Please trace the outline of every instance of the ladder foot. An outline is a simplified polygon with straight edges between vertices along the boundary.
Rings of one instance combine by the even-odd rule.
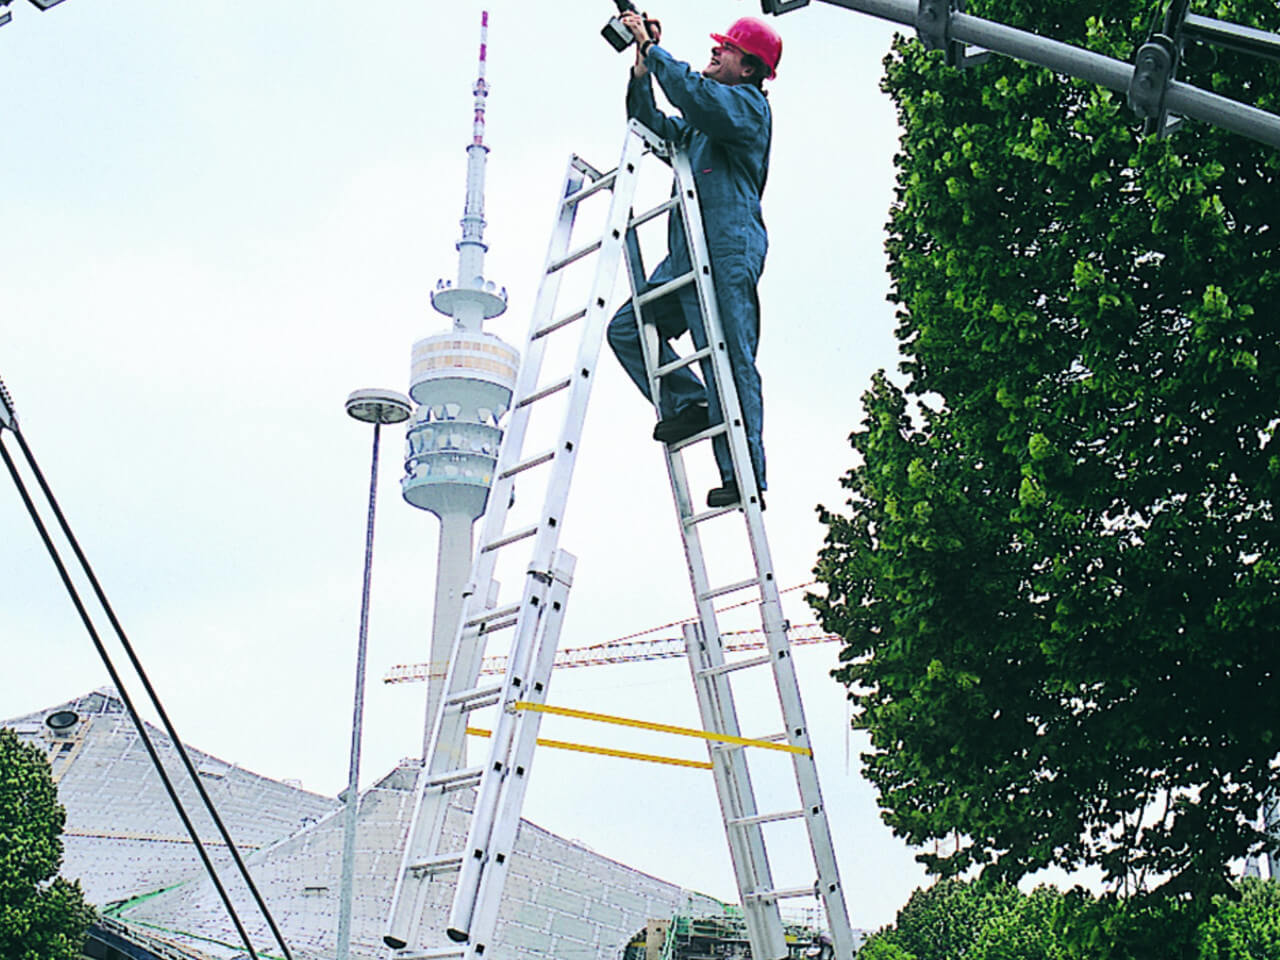
[[[446,933],[447,937],[454,942],[461,943],[467,942],[469,938],[468,932],[454,928],[447,928]]]
[[[389,934],[383,936],[383,941],[385,945],[394,950],[402,950],[407,946],[407,942]]]

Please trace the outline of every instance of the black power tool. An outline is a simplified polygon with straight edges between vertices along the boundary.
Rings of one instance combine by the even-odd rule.
[[[616,51],[621,52],[633,43],[635,38],[623,23],[620,18],[615,16],[611,18],[600,33],[604,38]],[[619,13],[640,12],[630,0],[613,0]],[[645,19],[646,26],[652,34],[654,27],[660,28],[659,20]]]

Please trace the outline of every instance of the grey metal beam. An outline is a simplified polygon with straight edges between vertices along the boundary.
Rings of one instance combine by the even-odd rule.
[[[1033,33],[961,12],[950,12],[947,34],[950,40],[979,46],[993,52],[1029,62],[1127,94],[1134,74],[1133,65]],[[1168,112],[1213,124],[1280,149],[1280,116],[1232,100],[1188,84],[1175,81],[1169,84],[1163,103]],[[918,0],[821,0],[826,3],[914,28],[919,10]],[[1280,38],[1253,30],[1279,45]],[[1255,45],[1263,43],[1258,37],[1250,37]]]
[[[1280,36],[1250,27],[1226,22],[1188,13],[1183,22],[1183,36],[1192,39],[1253,55],[1271,59],[1280,59]]]

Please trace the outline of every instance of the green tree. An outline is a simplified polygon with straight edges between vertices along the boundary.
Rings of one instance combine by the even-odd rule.
[[[1219,898],[1213,915],[1199,929],[1199,960],[1269,960],[1280,956],[1280,883],[1249,878],[1240,885],[1241,899]]]
[[[1002,884],[972,883],[955,879],[945,879],[927,888],[917,889],[907,903],[898,913],[895,926],[876,934],[866,947],[879,940],[919,960],[975,960],[974,949],[983,928],[993,917],[1008,913],[1021,896],[1016,889]],[[865,946],[860,956],[864,960],[867,955]]]
[[[1020,895],[1008,903],[1008,909],[993,913],[976,933],[972,956],[977,960],[1067,960],[1071,955],[1068,951],[1063,931],[1068,928],[1077,900],[1065,896],[1053,886],[1038,886],[1027,895]]]
[[[1037,887],[1029,896],[1006,884],[962,881],[953,878],[942,880],[927,888],[918,889],[898,914],[895,925],[877,932],[861,949],[857,960],[1066,960],[1070,956],[1060,942],[1064,927],[1063,916],[1068,903],[1062,894],[1052,887]]]
[[[56,875],[62,858],[61,834],[66,814],[58,802],[48,763],[38,748],[21,742],[12,730],[0,728],[0,956],[8,960],[76,960],[94,912],[84,901],[78,882],[70,883]]]
[[[1120,95],[1000,57],[970,71],[951,71],[913,40],[900,40],[886,61],[885,89],[896,102],[903,131],[888,243],[906,387],[878,375],[865,399],[866,418],[851,438],[857,465],[845,476],[849,511],[819,510],[829,532],[815,572],[826,590],[810,598],[826,627],[846,639],[840,671],[872,747],[864,759],[888,825],[915,846],[958,834],[955,853],[919,858],[944,877],[979,866],[994,879],[1014,880],[1047,865],[1099,867],[1116,892],[1147,890],[1194,899],[1202,915],[1226,885],[1227,863],[1265,843],[1254,822],[1265,791],[1275,786],[1280,719],[1280,546],[1274,508],[1280,471],[1276,397],[1280,382],[1280,152],[1206,125],[1190,124],[1169,141],[1145,139]],[[1131,62],[1153,8],[1135,0],[972,0],[970,11]],[[1280,110],[1280,65],[1223,51],[1184,66],[1179,78],[1273,111]],[[1270,31],[1280,26],[1275,0],[1220,0],[1211,15]]]
[[[1050,886],[1040,886],[1025,895],[1008,885],[947,879],[915,891],[892,925],[871,936],[858,954],[858,960],[1146,960],[1184,957],[1188,960],[1274,960],[1280,956],[1280,883],[1245,879],[1227,895],[1213,897],[1207,918],[1198,918],[1194,902],[1150,895],[1096,897],[1079,887],[1065,894]]]

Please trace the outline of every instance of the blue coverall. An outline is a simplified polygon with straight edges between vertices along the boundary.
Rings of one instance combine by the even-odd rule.
[[[759,306],[756,291],[767,251],[767,236],[759,202],[767,178],[772,116],[765,93],[753,84],[726,85],[702,75],[654,44],[644,60],[649,72],[639,79],[632,74],[627,93],[627,113],[664,138],[675,142],[688,152],[700,201],[720,315],[758,488],[765,490],[761,382],[755,362],[759,333]],[[655,323],[661,336],[660,364],[677,359],[669,341],[689,330],[698,350],[705,346],[694,287],[688,286],[645,307],[644,318]],[[688,366],[662,379],[659,408],[663,420],[680,413],[693,404],[708,404],[710,423],[722,420],[716,390],[707,390]],[[628,374],[646,397],[650,396],[633,309],[629,300],[615,315],[608,328],[609,343]],[[680,216],[673,211],[668,220],[668,254],[647,280],[652,288],[692,269]],[[713,440],[715,457],[723,482],[735,480],[726,439],[720,435]],[[654,77],[683,118],[667,117],[656,108],[650,77]],[[703,362],[704,376],[710,376],[710,365]]]

